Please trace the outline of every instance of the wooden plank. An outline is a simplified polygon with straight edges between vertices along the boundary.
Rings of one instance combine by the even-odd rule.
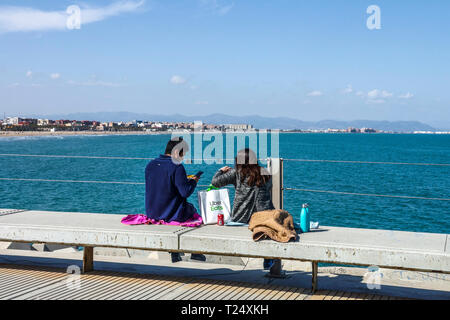
[[[285,291],[285,287],[281,287],[281,286],[273,289],[268,295],[263,298],[263,300],[277,300],[280,298],[276,298],[282,295]]]
[[[254,293],[255,292],[260,288],[260,285],[257,284],[253,284],[249,286],[239,294],[234,297],[233,299],[238,300],[246,300],[246,298],[245,297]]]
[[[286,299],[289,300],[296,300],[306,292],[310,290],[309,289],[301,288],[297,288],[297,290],[291,295]],[[303,300],[302,298],[301,300]]]
[[[216,295],[214,299],[217,300],[225,300],[237,293],[235,292],[239,290],[239,287],[234,284],[236,283],[228,283],[228,284],[223,287],[225,288],[222,288],[220,293],[217,295]]]
[[[316,293],[309,298],[309,300],[324,300],[326,298],[327,294],[329,294],[330,291],[328,290],[324,290],[326,291],[320,291]]]
[[[10,273],[4,278],[0,280],[1,285],[0,288],[0,294],[8,294],[8,291],[14,287],[16,288],[22,285],[33,283],[37,283],[41,282],[45,284],[47,282],[56,279],[63,279],[65,275],[60,273],[58,274],[54,274],[49,272],[43,271],[39,271],[33,272],[28,270],[24,272],[18,272]],[[38,276],[33,276],[36,274]]]
[[[199,280],[197,279],[193,279],[193,281],[185,286],[183,289],[184,291],[177,296],[172,298],[175,300],[183,300],[186,295],[189,295],[190,291],[198,287],[199,286],[204,284],[206,280],[204,279]]]
[[[165,296],[171,292],[176,288],[184,285],[184,283],[176,279],[172,279],[165,277],[164,279],[160,279],[156,282],[149,284],[145,284],[140,291],[143,293],[138,296],[133,297],[133,300],[158,300],[161,296]]]
[[[135,276],[125,276],[117,275],[112,279],[113,285],[105,289],[92,291],[82,298],[88,300],[109,300],[112,298],[119,300],[119,296],[125,294],[129,294],[134,287],[138,286],[143,283],[148,283],[149,279],[148,277],[144,277],[140,279]]]
[[[334,296],[339,293],[336,291],[330,291],[327,295],[324,300],[333,300]]]
[[[109,286],[109,280],[113,278],[116,273],[110,272],[110,276],[104,277],[104,279],[98,277],[97,271],[95,274],[85,275],[81,275],[80,281],[80,288],[78,289],[71,288],[65,285],[62,286],[54,290],[52,290],[43,295],[47,297],[46,299],[54,300],[63,300],[72,295],[76,292],[78,294],[82,296],[87,293],[96,288],[91,287],[91,283],[95,283],[97,288],[103,288]],[[101,282],[99,281],[104,280]]]
[[[345,292],[342,291],[338,291],[332,298],[331,300],[340,300],[343,295]]]
[[[363,293],[359,293],[357,296],[357,299],[355,300],[366,300],[367,294]]]
[[[247,292],[243,295],[238,298],[240,300],[247,300],[265,285],[263,284],[255,284],[252,288],[252,289]]]
[[[47,279],[42,277],[34,278],[28,275],[26,281],[22,281],[18,282],[13,280],[8,286],[4,285],[0,282],[0,286],[4,289],[0,294],[0,299],[5,300],[16,299],[14,298],[22,296],[31,292],[40,290],[45,287],[53,285],[60,282],[64,280],[65,276],[63,274],[59,274],[59,277],[50,277]]]
[[[180,288],[181,288],[188,283],[190,283],[185,279],[177,279],[179,280],[173,282],[173,284],[171,284],[167,285],[164,289],[159,291],[154,295],[151,296],[151,299],[154,300],[166,299],[166,297],[176,291]],[[132,298],[137,300],[142,300],[139,298]]]
[[[66,298],[66,300],[73,298],[85,300],[98,300],[102,298],[105,299],[109,299],[115,291],[121,288],[128,290],[134,281],[134,279],[125,277],[120,277],[114,276],[111,280],[110,285],[105,287],[101,288],[93,283],[90,285],[92,289],[88,292],[86,292],[80,297],[79,293],[75,293],[75,296],[73,295]]]
[[[97,300],[106,300],[104,299],[110,300],[112,296],[116,300],[123,300],[125,296],[127,300],[133,300],[133,296],[137,294],[138,289],[147,286],[152,282],[155,277],[147,277],[147,276],[140,279],[138,278],[131,279],[130,276],[130,282],[124,286],[117,286],[110,290],[105,291],[105,293],[100,295],[95,298]]]
[[[201,284],[190,290],[188,291],[186,295],[184,295],[182,299],[187,300],[196,300],[196,297],[201,294],[204,290],[207,290],[216,282],[211,280],[205,279],[204,279],[202,284]]]
[[[208,297],[213,293],[222,285],[226,283],[227,282],[223,280],[219,280],[214,284],[208,287],[209,288],[197,296],[197,299],[200,300],[208,300]]]
[[[14,267],[8,268],[0,265],[0,299],[5,293],[10,298],[23,296],[27,299],[49,299],[112,300],[126,299],[130,300],[137,299],[149,299],[153,300],[169,298],[210,300],[227,299],[235,300],[242,299],[249,300],[253,299],[266,300],[276,299],[287,300],[301,300],[309,298],[313,300],[398,300],[398,297],[389,297],[367,293],[352,293],[333,290],[323,290],[314,295],[309,294],[309,289],[270,285],[202,279],[198,280],[190,278],[154,275],[141,275],[129,273],[109,272],[99,272],[95,271],[81,275],[81,288],[76,290],[70,290],[64,281],[68,274],[59,269],[35,268],[29,268],[23,269]]]
[[[246,286],[234,285],[235,289],[228,295],[224,299],[229,300],[233,300],[237,299],[234,297],[239,296],[240,296],[244,294],[248,291],[248,287]]]
[[[237,291],[232,295],[230,297],[231,300],[237,300],[241,297],[243,296],[254,288],[254,284],[248,283],[240,283],[235,285],[240,287],[240,290]]]
[[[292,289],[288,287],[284,287],[280,290],[279,290],[277,294],[273,296],[272,300],[281,300],[279,299],[287,293],[287,292],[291,292],[290,289]]]
[[[235,285],[236,284],[230,284],[227,290],[226,290],[216,299],[221,300],[230,300],[233,295],[240,289],[240,287]]]
[[[257,300],[270,300],[278,291],[278,290],[282,288],[281,286],[275,286],[271,285],[267,287],[266,290],[261,293],[257,298]]]
[[[291,287],[285,291],[278,299],[279,300],[287,300],[289,296],[293,294],[294,292],[298,290],[298,288]]]
[[[211,293],[208,298],[210,300],[218,300],[218,297],[222,295],[225,291],[230,289],[231,286],[230,286],[228,282],[226,282],[222,285],[220,285],[212,292]]]
[[[349,292],[344,292],[340,298],[339,300],[348,300],[351,295],[351,293]]]

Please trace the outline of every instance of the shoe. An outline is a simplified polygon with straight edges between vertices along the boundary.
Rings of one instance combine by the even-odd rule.
[[[191,254],[191,258],[189,259],[194,260],[205,262],[206,261],[206,257],[202,254]]]
[[[180,253],[171,253],[171,257],[172,263],[176,263],[177,262],[182,261],[182,259]]]
[[[264,261],[263,266],[264,270],[269,270],[272,266],[274,262],[274,260],[272,259],[264,259]]]

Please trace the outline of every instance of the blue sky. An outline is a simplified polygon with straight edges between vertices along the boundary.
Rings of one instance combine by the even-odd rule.
[[[201,115],[220,112],[235,115],[286,116],[306,120],[354,120],[359,119],[382,120],[418,120],[437,126],[450,128],[450,2],[446,0],[412,1],[319,0],[315,1],[285,0],[165,0],[92,1],[40,0],[2,0],[0,6],[0,112],[10,115],[47,114],[95,111],[124,111],[169,114]],[[66,7],[77,4],[81,9],[82,22],[80,30],[70,30],[65,27]],[[369,5],[377,5],[381,11],[381,30],[368,30],[366,22],[370,15],[366,11]]]

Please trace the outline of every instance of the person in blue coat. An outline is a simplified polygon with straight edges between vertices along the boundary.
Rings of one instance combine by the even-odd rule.
[[[145,170],[146,191],[145,200],[146,214],[148,218],[160,221],[170,222],[175,221],[180,222],[184,222],[192,218],[197,211],[193,205],[186,200],[195,191],[199,178],[188,178],[182,162],[184,156],[188,150],[188,145],[181,136],[172,139],[168,142],[164,153],[157,158],[148,163]],[[192,254],[190,259],[205,261],[204,255]],[[171,253],[173,262],[181,261],[180,253]]]

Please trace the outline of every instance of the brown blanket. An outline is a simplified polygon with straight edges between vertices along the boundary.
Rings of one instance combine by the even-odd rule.
[[[294,228],[293,218],[287,211],[281,210],[268,210],[266,211],[261,211],[253,214],[249,223],[249,228],[253,233],[253,240],[256,241],[263,240],[268,238],[280,242],[288,242],[292,239],[297,239],[297,234]]]

